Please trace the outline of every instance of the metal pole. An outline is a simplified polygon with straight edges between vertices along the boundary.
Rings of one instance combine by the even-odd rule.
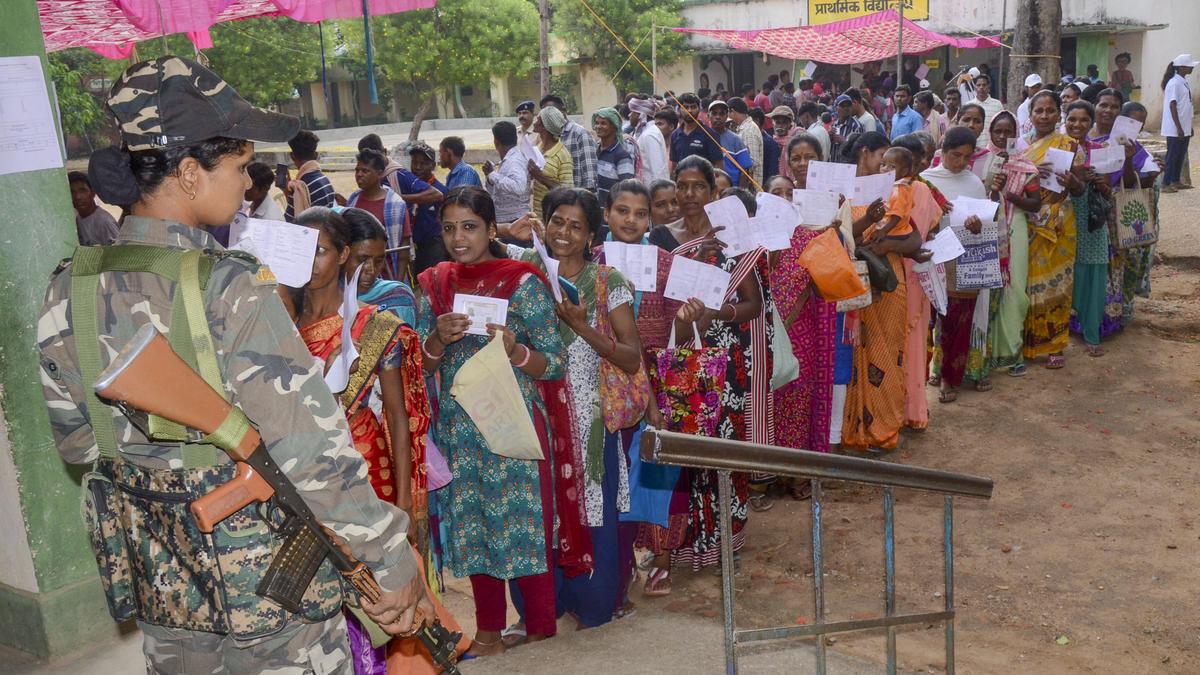
[[[1003,80],[1003,82],[999,81],[992,83],[998,94],[997,98],[1001,95],[1006,99],[1008,98],[1007,88],[1008,82],[1008,75],[1004,66],[1005,55],[1004,44],[1004,34],[1006,29],[1007,11],[1008,0],[1004,0],[1002,7],[1002,25],[999,37],[999,67],[997,80]]]
[[[658,94],[657,87],[657,29],[656,16],[652,16],[651,41],[652,80],[652,93]]]
[[[946,496],[944,500],[944,552],[945,558],[944,567],[945,571],[944,588],[944,609],[948,612],[954,612],[953,544],[953,506],[952,497]],[[955,660],[954,641],[955,629],[953,616],[945,621],[945,668],[947,675],[953,675],[955,671]]]
[[[824,624],[823,568],[822,534],[821,521],[822,503],[821,480],[812,478],[811,485],[812,532],[812,547],[814,590],[814,624],[819,627]],[[816,675],[826,675],[826,666],[825,635],[817,632],[815,645]]]
[[[895,80],[898,85],[902,74],[903,42],[904,14],[904,4],[905,0],[898,0],[898,14],[899,18],[898,25],[898,48],[896,60],[896,69]]]
[[[731,506],[732,494],[730,471],[718,471],[718,490],[720,522],[720,536],[723,598],[725,654],[727,675],[736,675],[738,671],[734,617],[734,562]]]
[[[892,487],[885,487],[883,491],[884,523],[885,587],[885,616],[890,617],[895,616],[895,593],[896,589],[895,578],[894,521],[894,505]],[[896,634],[894,626],[887,626],[886,631],[886,665],[888,675],[896,675]]]

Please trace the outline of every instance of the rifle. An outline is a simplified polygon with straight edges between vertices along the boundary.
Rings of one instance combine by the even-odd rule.
[[[191,503],[190,508],[201,532],[211,533],[217,523],[252,503],[271,503],[284,517],[276,528],[269,518],[263,518],[283,537],[283,543],[255,592],[294,613],[300,612],[302,597],[326,556],[359,596],[375,604],[382,592],[370,569],[350,552],[344,542],[319,522],[294,486],[266,450],[259,435],[240,410],[229,403],[175,353],[166,339],[151,324],[144,324],[97,379],[94,388],[99,396],[111,401],[142,429],[147,415],[155,415],[204,434],[203,441],[220,447],[238,464],[235,478]],[[433,617],[424,617],[418,609],[413,625],[421,626],[416,632],[439,666],[449,673],[458,673],[451,658],[460,635],[447,630]]]

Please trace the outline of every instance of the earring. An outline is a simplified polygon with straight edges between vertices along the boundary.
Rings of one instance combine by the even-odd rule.
[[[192,192],[190,193],[188,193],[189,199],[190,200],[195,200],[196,196],[196,193]]]

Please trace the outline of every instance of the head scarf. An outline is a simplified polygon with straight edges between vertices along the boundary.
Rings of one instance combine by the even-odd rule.
[[[619,114],[614,108],[610,107],[602,108],[595,111],[592,116],[593,125],[598,117],[602,117],[613,125],[618,134],[621,132],[622,124]]]
[[[638,113],[639,117],[638,123],[635,130],[639,130],[647,124],[652,118],[659,108],[655,101],[635,98],[629,101],[629,108],[631,113]]]
[[[553,106],[548,106],[541,109],[538,116],[541,121],[542,125],[549,134],[556,138],[560,137],[567,121],[565,116],[560,110]]]

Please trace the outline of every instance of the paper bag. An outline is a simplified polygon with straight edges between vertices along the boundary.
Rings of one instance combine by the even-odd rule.
[[[504,348],[502,337],[498,334],[483,348],[464,363],[455,376],[450,393],[476,425],[491,451],[495,454],[516,459],[543,460],[544,456],[527,406]]]

